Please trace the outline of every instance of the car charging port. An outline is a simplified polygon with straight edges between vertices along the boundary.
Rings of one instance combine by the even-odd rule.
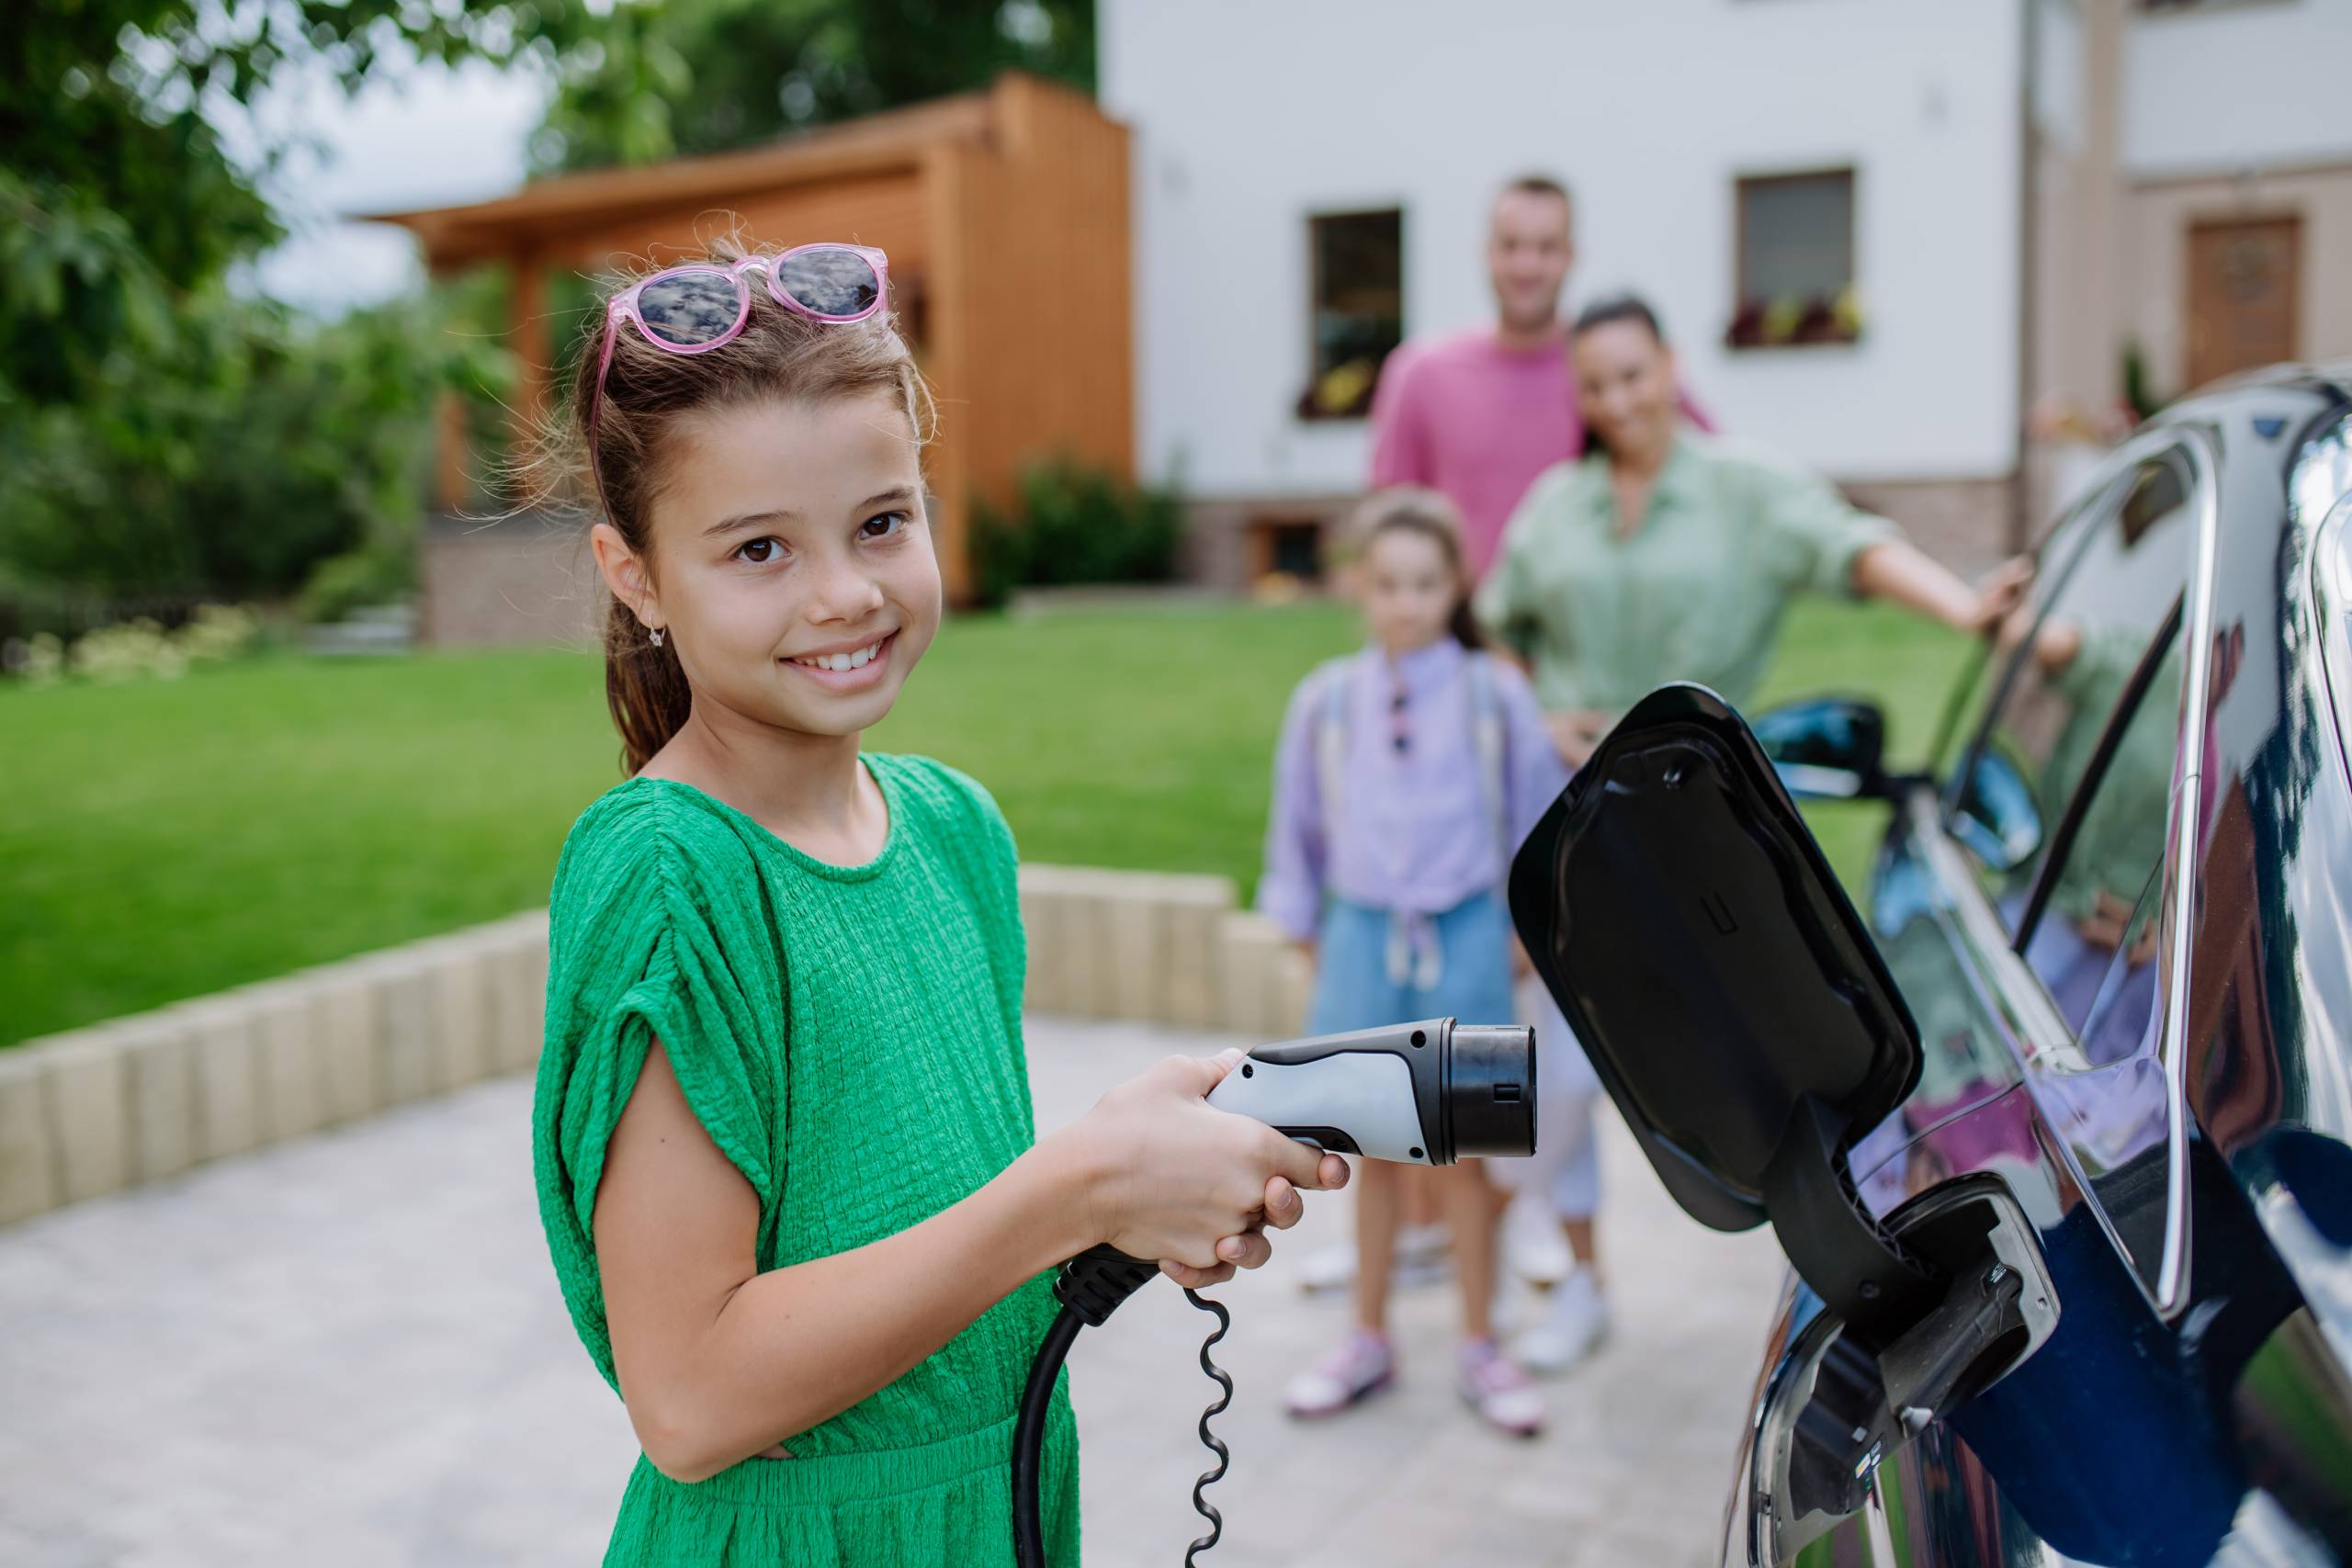
[[[1873,1333],[1858,1333],[1832,1310],[1808,1324],[1760,1416],[1755,1459],[1759,1502],[1758,1561],[1782,1562],[1864,1505],[1879,1464],[1932,1421],[1996,1382],[2037,1350],[2055,1326],[2060,1308],[2029,1224],[2000,1179],[1979,1175],[1945,1183],[1897,1208],[1883,1224],[1892,1235],[1942,1278],[1932,1303],[1905,1326],[1880,1323]]]

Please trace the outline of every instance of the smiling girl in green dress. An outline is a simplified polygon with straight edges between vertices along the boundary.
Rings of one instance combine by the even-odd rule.
[[[1010,1438],[1028,1359],[1054,1311],[1045,1272],[1104,1240],[1196,1284],[1266,1260],[1265,1226],[1295,1223],[1303,1189],[1340,1186],[1345,1165],[1203,1102],[1232,1060],[1172,1058],[1113,1091],[1075,1124],[1035,1140],[1021,1036],[1023,954],[1011,833],[983,788],[937,761],[860,751],[935,636],[943,604],[920,465],[928,399],[905,346],[890,326],[880,253],[825,245],[670,270],[613,294],[577,376],[570,435],[605,505],[590,536],[610,604],[605,682],[629,776],[585,809],[564,843],[552,894],[547,1027],[534,1114],[536,1175],[551,1256],[581,1338],[623,1399],[642,1448],[605,1558],[614,1564],[976,1564],[1011,1561]],[[1044,1517],[1052,1561],[1078,1561],[1075,1438],[1063,1389],[1048,1427]]]

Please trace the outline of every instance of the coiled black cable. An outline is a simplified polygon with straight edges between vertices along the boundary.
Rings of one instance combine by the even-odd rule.
[[[1053,1289],[1062,1304],[1035,1352],[1019,1407],[1013,1437],[1011,1480],[1014,1554],[1017,1568],[1046,1568],[1039,1495],[1045,1427],[1057,1376],[1080,1328],[1102,1324],[1129,1294],[1158,1273],[1158,1266],[1102,1245],[1065,1263]],[[1228,1332],[1231,1317],[1223,1304],[1186,1288],[1185,1296],[1196,1307],[1216,1315],[1217,1325],[1203,1343],[1198,1359],[1204,1371],[1221,1387],[1221,1395],[1204,1411],[1197,1428],[1202,1443],[1217,1458],[1217,1464],[1196,1480],[1193,1492],[1193,1507],[1212,1526],[1209,1533],[1193,1542],[1185,1556],[1186,1568],[1194,1568],[1196,1555],[1216,1546],[1222,1535],[1222,1515],[1205,1499],[1204,1489],[1225,1476],[1230,1464],[1229,1450],[1210,1429],[1209,1420],[1230,1406],[1234,1382],[1214,1360],[1209,1352]]]
[[[1205,1488],[1222,1479],[1230,1466],[1230,1453],[1226,1444],[1210,1430],[1209,1419],[1229,1408],[1234,1390],[1233,1379],[1211,1358],[1210,1349],[1225,1337],[1230,1327],[1230,1314],[1219,1302],[1201,1295],[1189,1287],[1183,1292],[1193,1306],[1215,1315],[1218,1325],[1203,1343],[1198,1359],[1202,1369],[1221,1389],[1220,1396],[1204,1409],[1198,1425],[1199,1440],[1216,1456],[1217,1463],[1196,1480],[1192,1494],[1194,1509],[1211,1525],[1208,1534],[1193,1541],[1185,1555],[1185,1568],[1194,1568],[1197,1555],[1216,1546],[1221,1538],[1223,1524],[1221,1513],[1204,1498]]]

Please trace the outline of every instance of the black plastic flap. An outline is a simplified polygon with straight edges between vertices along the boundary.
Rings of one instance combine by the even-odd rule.
[[[1761,748],[1738,715],[1711,690],[1682,683],[1645,697],[1611,733],[1521,846],[1510,874],[1510,905],[1524,946],[1668,1190],[1693,1217],[1718,1230],[1746,1230],[1764,1220],[1763,1176],[1795,1107],[1811,1095],[1859,1135],[1894,1110],[1916,1084],[1921,1065],[1917,1029],[1883,962]]]

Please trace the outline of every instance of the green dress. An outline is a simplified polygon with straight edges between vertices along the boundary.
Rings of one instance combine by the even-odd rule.
[[[769,1270],[849,1250],[910,1228],[993,1179],[1035,1139],[1021,1030],[1024,955],[1011,833],[988,794],[962,773],[926,759],[868,755],[890,817],[885,849],[865,865],[837,867],[802,854],[744,815],[685,784],[637,777],[593,802],[567,836],[552,887],[545,1046],[537,1079],[533,1151],[543,1222],[561,1290],[591,1359],[617,1391],[591,1222],[605,1147],[654,1037],[660,1038],[691,1109],[758,1195],[757,1265]],[[608,1566],[1010,1564],[1010,1447],[1018,1400],[1032,1354],[1055,1311],[1046,1276],[1009,1296],[920,1366],[854,1406],[785,1441],[792,1460],[751,1459],[697,1484],[668,1480],[641,1457],[628,1485],[605,1559]],[[1064,1382],[1054,1401],[1045,1466],[1046,1544],[1057,1564],[1079,1560],[1076,1440]]]

